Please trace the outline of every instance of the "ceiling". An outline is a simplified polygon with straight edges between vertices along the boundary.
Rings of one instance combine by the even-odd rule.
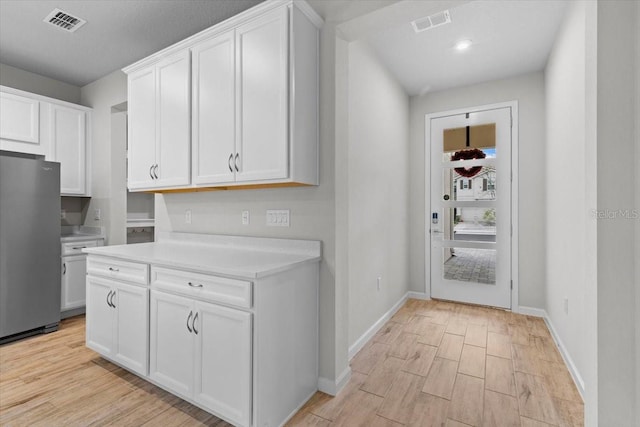
[[[363,38],[410,95],[415,95],[487,81],[500,79],[540,70],[545,67],[567,5],[567,1],[532,1],[522,0],[516,1],[479,0],[456,5],[449,9],[452,22],[417,34],[408,20],[400,25],[388,26]],[[462,39],[470,39],[474,42],[468,50],[461,52],[454,48],[455,43]],[[416,15],[413,19],[421,18],[426,15]]]
[[[114,0],[110,1],[66,0],[0,0],[0,63],[46,76],[77,86],[83,86],[102,77],[243,11],[261,2],[263,0]],[[55,7],[86,20],[86,24],[74,33],[68,33],[42,21]]]

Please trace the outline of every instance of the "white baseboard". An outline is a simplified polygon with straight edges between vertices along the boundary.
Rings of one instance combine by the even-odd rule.
[[[544,319],[559,351],[566,364],[580,394],[584,402],[585,399],[585,388],[584,381],[568,351],[564,345],[550,319],[546,312],[545,313]]]
[[[322,377],[318,377],[318,390],[322,392],[330,395],[335,396],[345,387],[351,377],[351,368],[348,366],[338,377],[335,381]]]
[[[519,306],[516,312],[516,313],[531,316],[543,318],[547,318],[547,314],[545,310],[537,308],[524,306]]]
[[[531,316],[543,318],[562,357],[583,400],[585,399],[585,390],[584,381],[568,351],[563,343],[545,309],[542,309],[522,306],[518,306],[518,313]]]
[[[349,362],[385,324],[402,306],[408,298],[409,293],[407,293],[385,313],[361,336],[349,347],[348,354]]]
[[[409,291],[407,294],[407,298],[423,300],[430,300],[430,296],[426,293],[422,292]]]

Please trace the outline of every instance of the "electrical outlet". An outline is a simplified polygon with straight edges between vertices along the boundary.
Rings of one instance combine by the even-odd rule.
[[[290,227],[290,210],[266,210],[266,226],[273,226]]]
[[[191,209],[187,209],[186,211],[185,209],[185,224],[191,224],[192,222],[192,213]]]
[[[94,220],[99,221],[101,220],[101,209],[97,208],[95,209],[94,210]]]
[[[250,221],[250,213],[248,210],[244,210],[243,212],[242,210],[242,224],[245,225],[249,225]]]
[[[60,213],[60,217],[62,220],[66,219],[66,210],[62,209]]]

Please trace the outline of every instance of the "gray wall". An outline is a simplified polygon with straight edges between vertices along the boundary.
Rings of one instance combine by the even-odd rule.
[[[81,103],[80,89],[79,87],[30,72],[0,63],[0,85],[6,86],[25,91],[77,104]]]
[[[125,243],[126,235],[124,227],[124,223],[126,208],[126,177],[124,170],[126,155],[120,132],[117,133],[116,138],[112,140],[112,125],[117,130],[119,125],[112,123],[112,107],[127,101],[127,84],[126,75],[119,70],[81,88],[81,99],[83,104],[93,108],[92,119],[92,196],[85,221],[85,225],[106,227],[107,243],[111,245]],[[101,209],[101,220],[97,221],[93,218],[95,209]]]
[[[353,42],[349,44],[348,131],[348,192],[349,340],[350,347],[379,319],[408,292],[408,136],[409,98],[400,85],[363,42]],[[381,288],[377,289],[377,277],[381,277]]]
[[[544,77],[542,71],[522,76],[411,97],[410,117],[409,180],[409,222],[411,231],[409,241],[409,276],[412,291],[424,292],[425,284],[425,114],[481,105],[517,100],[519,104],[519,207],[520,242],[519,249],[519,302],[521,306],[540,308],[545,306],[544,274],[545,268],[544,248],[545,210],[545,112]]]
[[[638,2],[618,1],[598,2],[597,75],[597,207],[599,211],[632,211],[636,206],[634,190],[630,184],[637,178],[638,163],[634,161],[637,139],[634,129],[638,122],[637,95],[634,91],[639,71],[633,52],[637,52],[638,39],[631,35],[637,34],[638,18]],[[640,219],[617,215],[599,219],[597,236],[598,318],[598,419],[600,426],[638,426],[640,422],[638,415],[636,380],[634,374],[640,354],[636,352],[636,330],[640,325],[635,300],[640,284],[635,281],[634,270],[639,261],[634,238]]]
[[[547,119],[546,152],[547,171],[546,202],[547,235],[546,310],[550,319],[574,364],[582,387],[593,389],[592,379],[586,382],[593,350],[588,328],[595,326],[587,320],[586,299],[592,277],[588,274],[590,266],[595,265],[594,252],[589,249],[595,228],[595,222],[588,206],[595,193],[595,171],[591,169],[595,147],[592,139],[593,133],[589,126],[593,121],[588,109],[589,101],[587,87],[594,83],[588,80],[586,51],[590,49],[588,35],[593,29],[587,27],[587,2],[575,2],[570,5],[550,56],[546,70]],[[565,311],[564,299],[568,299],[568,311]]]

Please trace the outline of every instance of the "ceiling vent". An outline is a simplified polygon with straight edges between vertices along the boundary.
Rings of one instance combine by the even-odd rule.
[[[56,7],[43,21],[68,32],[74,32],[85,24],[86,20],[74,16],[57,8]]]
[[[450,15],[448,10],[446,10],[429,16],[412,21],[411,23],[416,33],[435,28],[436,27],[450,23],[451,23]]]

